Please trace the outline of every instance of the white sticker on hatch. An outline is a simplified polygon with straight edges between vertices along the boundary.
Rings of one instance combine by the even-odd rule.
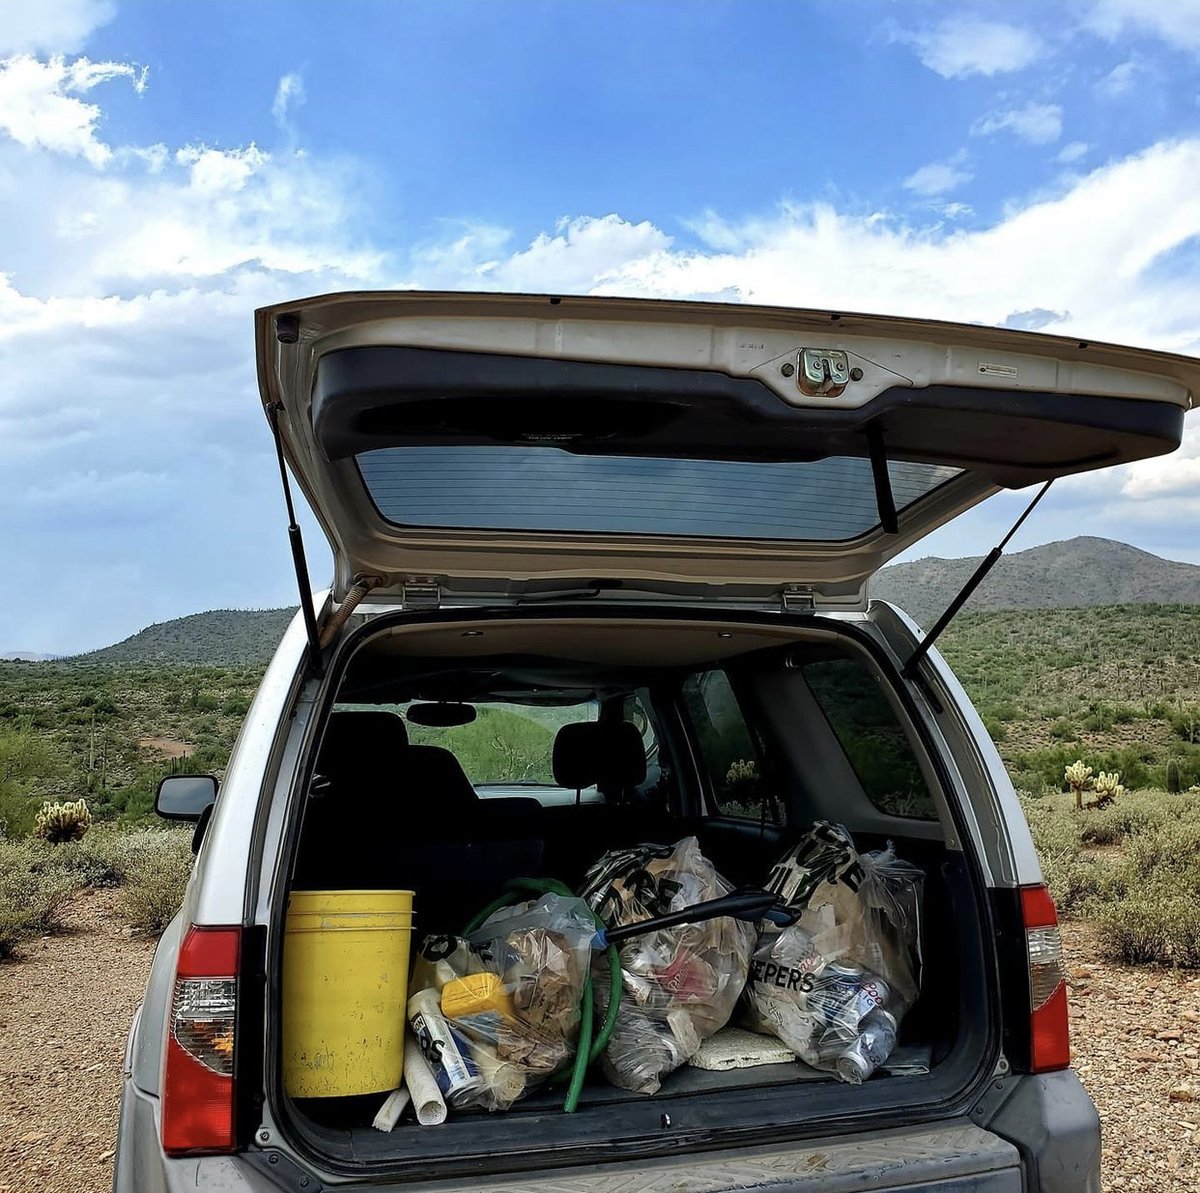
[[[1017,366],[994,363],[980,363],[978,367],[978,372],[984,375],[1011,378],[1016,378],[1019,374],[1019,369]]]

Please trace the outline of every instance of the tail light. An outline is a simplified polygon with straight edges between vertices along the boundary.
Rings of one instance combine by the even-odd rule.
[[[234,1059],[236,1046],[237,984],[241,947],[241,931],[237,928],[192,927],[187,930],[180,948],[170,1013],[163,1086],[162,1119],[162,1144],[166,1154],[176,1155],[231,1152],[236,1146]]]
[[[1067,996],[1062,956],[1062,944],[1054,902],[1044,885],[1021,888],[1021,905],[1027,955],[1030,998],[1030,1070],[1035,1073],[1064,1069],[1070,1065],[1070,1053]]]

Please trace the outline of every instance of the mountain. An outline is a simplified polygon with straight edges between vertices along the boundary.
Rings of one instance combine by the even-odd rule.
[[[238,665],[268,662],[295,612],[292,608],[264,610],[214,610],[152,625],[114,645],[65,660],[71,663],[145,663]]]
[[[60,657],[56,655],[29,651],[15,650],[0,651],[0,661],[46,662]]]
[[[1200,604],[1200,566],[1167,560],[1126,544],[1096,537],[1082,536],[1013,553],[1001,558],[966,605],[967,610],[1062,608],[1149,603],[1174,604]],[[870,595],[898,605],[926,627],[942,612],[979,564],[982,557],[951,559],[929,557],[885,567],[870,585]]]
[[[968,603],[968,610],[1056,608],[1135,604],[1200,604],[1200,566],[1170,561],[1120,542],[1092,537],[1078,537],[1003,556]],[[117,644],[64,661],[72,663],[260,664],[268,662],[295,609],[215,610],[153,625]],[[977,567],[980,558],[948,559],[930,557],[886,567],[870,585],[870,595],[896,603],[928,627]]]

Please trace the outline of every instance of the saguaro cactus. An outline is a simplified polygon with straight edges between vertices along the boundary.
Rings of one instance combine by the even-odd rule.
[[[1170,759],[1167,764],[1166,769],[1166,790],[1172,794],[1178,794],[1183,790],[1179,762],[1175,759]]]

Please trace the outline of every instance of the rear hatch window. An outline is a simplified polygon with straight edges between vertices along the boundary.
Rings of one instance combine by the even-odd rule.
[[[377,595],[423,577],[446,591],[501,592],[512,582],[614,581],[632,588],[721,588],[740,599],[775,598],[783,586],[805,585],[829,607],[862,608],[866,581],[883,563],[993,493],[1161,454],[1177,448],[1200,370],[1185,358],[987,328],[712,304],[413,293],[331,296],[258,312],[261,393],[287,460],[330,540],[336,560],[335,600],[360,576],[372,578]]]
[[[468,447],[389,448],[361,453],[356,458],[369,495],[382,517],[394,524],[427,527],[677,535],[758,539],[839,541],[857,538],[879,525],[879,504],[869,460],[839,456],[804,463],[586,456],[549,448],[481,445]],[[932,464],[889,462],[888,471],[895,506],[900,512],[962,473],[960,469]]]

